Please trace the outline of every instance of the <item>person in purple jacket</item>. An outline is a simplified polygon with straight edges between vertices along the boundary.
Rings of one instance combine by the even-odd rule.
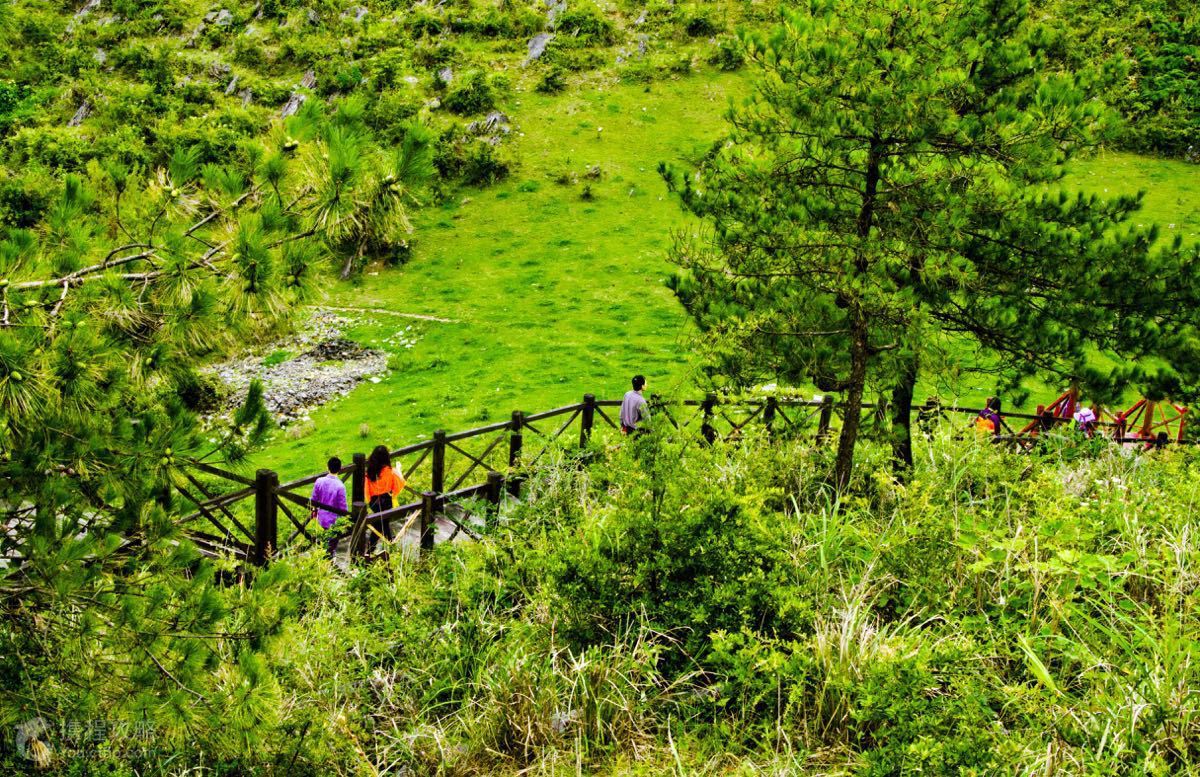
[[[347,506],[345,485],[338,476],[342,463],[338,457],[334,456],[327,461],[327,473],[315,481],[310,501],[319,526],[324,530],[332,529],[337,520],[339,514],[327,508],[344,512]],[[327,547],[328,555],[332,559],[336,551],[337,539],[331,535]]]

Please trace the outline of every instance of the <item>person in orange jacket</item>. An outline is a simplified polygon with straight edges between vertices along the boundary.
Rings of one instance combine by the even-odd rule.
[[[386,446],[380,444],[368,455],[365,484],[366,495],[371,513],[377,513],[392,509],[397,502],[401,491],[407,484],[398,467],[393,468],[389,452]],[[392,539],[389,522],[385,521],[383,526],[385,535],[388,540]]]

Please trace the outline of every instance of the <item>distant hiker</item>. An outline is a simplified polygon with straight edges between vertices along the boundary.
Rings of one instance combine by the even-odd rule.
[[[645,376],[635,375],[632,379],[632,390],[625,393],[620,410],[620,419],[621,429],[624,434],[628,434],[639,431],[639,425],[648,419],[648,404],[642,393],[646,382]]]
[[[1077,430],[1089,437],[1093,436],[1096,427],[1098,422],[1098,417],[1096,412],[1093,408],[1083,407],[1075,412],[1074,417],[1076,424]]]
[[[333,528],[339,515],[326,507],[344,512],[347,508],[346,491],[344,484],[338,475],[342,466],[341,460],[335,456],[327,461],[327,473],[315,481],[310,501],[317,521],[321,529],[328,530]],[[331,535],[328,541],[327,549],[329,557],[333,558],[336,552],[337,538]]]
[[[406,483],[402,475],[393,469],[387,446],[379,445],[368,455],[365,488],[371,514],[392,509]],[[389,540],[393,539],[388,521],[383,521],[383,534]]]
[[[981,434],[991,434],[999,437],[1002,427],[1002,423],[1000,415],[1000,400],[995,397],[989,397],[974,422],[975,430]]]

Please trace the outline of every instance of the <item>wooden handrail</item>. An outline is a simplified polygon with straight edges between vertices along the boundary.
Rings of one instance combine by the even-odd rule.
[[[437,432],[432,438],[403,446],[390,453],[395,458],[421,453],[417,461],[411,463],[410,475],[432,452],[435,464],[430,473],[435,488],[447,488],[446,453],[465,459],[469,465],[444,493],[426,492],[419,501],[398,505],[386,511],[361,515],[335,537],[351,536],[361,521],[376,526],[402,515],[427,511],[431,493],[439,510],[457,500],[476,498],[495,499],[500,482],[511,496],[518,496],[523,479],[522,470],[534,465],[555,441],[580,418],[579,446],[587,448],[594,423],[612,423],[604,409],[621,407],[622,399],[601,400],[585,394],[584,401],[534,413],[513,412],[512,418],[453,433]],[[666,414],[675,430],[698,422],[706,439],[722,436],[715,427],[718,421],[731,427],[734,436],[753,423],[798,429],[818,418],[818,440],[829,440],[830,415],[837,406],[828,395],[820,399],[769,396],[725,399],[711,393],[705,398],[670,402],[655,399],[654,403]],[[223,538],[200,532],[188,532],[206,544],[231,547],[241,556],[251,556],[261,563],[275,531],[273,524],[264,535],[259,526],[258,542],[240,543],[210,511],[223,510],[243,534],[253,537],[224,507],[257,494],[256,480],[203,462],[193,461],[188,464],[199,471],[246,487],[197,503],[199,510],[183,519],[184,523],[203,516],[228,535]],[[308,508],[314,506],[309,497],[291,492],[312,484],[326,473],[321,472],[271,487],[271,498]],[[916,413],[979,415],[982,409],[927,403],[911,407]],[[486,460],[504,440],[508,439],[508,477],[498,474]],[[484,452],[478,455],[453,443],[488,435],[497,435]],[[543,440],[539,451],[532,453],[523,447],[522,431],[531,431]],[[542,431],[531,423],[570,414],[559,428]],[[478,469],[489,473],[487,483],[458,487]],[[992,441],[1031,443],[1037,438],[1020,435],[997,435]],[[1001,419],[1042,420],[1038,414],[1012,412],[1000,413]],[[1148,438],[1122,436],[1112,441],[1118,444],[1153,445]],[[670,417],[669,407],[697,408],[687,419]],[[314,505],[340,516],[354,516],[353,510]],[[1121,423],[1097,420],[1095,427],[1121,431]],[[882,412],[886,404],[865,402],[862,412]],[[1054,417],[1056,427],[1073,423],[1071,418]],[[812,412],[794,413],[795,420],[783,411],[798,407]],[[337,474],[354,473],[354,463],[343,466]],[[266,508],[273,503],[258,498]],[[299,534],[312,539],[302,527]],[[409,490],[420,493],[411,483]]]

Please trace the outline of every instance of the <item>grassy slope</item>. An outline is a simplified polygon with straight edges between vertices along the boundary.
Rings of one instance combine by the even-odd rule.
[[[656,163],[692,157],[721,132],[723,107],[743,86],[737,77],[694,76],[651,86],[609,85],[556,97],[524,93],[512,114],[518,136],[513,143],[522,168],[508,181],[420,216],[416,257],[402,270],[369,275],[359,286],[337,285],[330,294],[330,305],[438,315],[457,323],[414,322],[393,316],[369,313],[351,332],[356,339],[393,351],[396,368],[384,382],[359,388],[350,399],[319,409],[313,416],[314,428],[300,436],[279,439],[258,457],[288,476],[312,472],[327,455],[420,439],[440,427],[456,430],[500,419],[512,409],[538,410],[578,400],[586,390],[608,398],[621,395],[629,375],[640,370],[650,377],[652,391],[694,393],[688,362],[688,326],[681,309],[661,281],[670,269],[664,258],[671,230],[684,222],[655,172]],[[1074,181],[1095,192],[1147,190],[1145,217],[1194,240],[1200,229],[1200,186],[1193,166],[1123,154],[1109,154],[1080,163]],[[963,378],[957,389],[963,402],[975,402],[991,392],[984,379]],[[410,323],[421,333],[418,344],[409,350],[386,341]],[[591,164],[600,164],[604,178],[591,184],[596,200],[582,201],[583,174]],[[1032,386],[1030,405],[1054,396],[1058,387]],[[566,186],[553,182],[565,170],[579,173],[581,182]],[[952,392],[930,380],[919,395]],[[367,439],[356,436],[365,423]]]
[[[1200,167],[1181,161],[1154,159],[1126,153],[1107,153],[1077,163],[1071,180],[1086,191],[1102,194],[1145,192],[1142,223],[1159,223],[1163,240],[1169,240],[1180,234],[1186,242],[1200,241]]]
[[[557,97],[524,93],[511,113],[517,135],[512,144],[522,165],[510,180],[419,216],[416,257],[402,270],[368,275],[361,284],[333,287],[330,306],[377,308],[451,318],[457,323],[418,322],[378,313],[363,319],[351,332],[356,339],[392,350],[397,368],[381,383],[363,385],[351,398],[313,413],[314,430],[299,439],[281,439],[261,456],[285,476],[310,472],[329,454],[418,439],[437,428],[460,429],[499,419],[513,409],[536,410],[576,401],[588,390],[604,397],[620,396],[634,371],[648,374],[652,390],[670,393],[691,385],[687,355],[688,325],[676,300],[662,282],[669,270],[665,257],[671,231],[684,223],[680,210],[668,198],[655,165],[701,153],[721,132],[723,108],[742,83],[732,76],[636,85],[610,85]],[[385,342],[409,324],[420,332],[418,345],[408,350]],[[567,170],[579,174],[580,182],[563,186],[554,179]],[[598,163],[603,174],[599,182],[583,179],[588,168]],[[369,426],[368,440],[356,437],[362,424]],[[590,185],[594,200],[582,199],[583,186]]]

